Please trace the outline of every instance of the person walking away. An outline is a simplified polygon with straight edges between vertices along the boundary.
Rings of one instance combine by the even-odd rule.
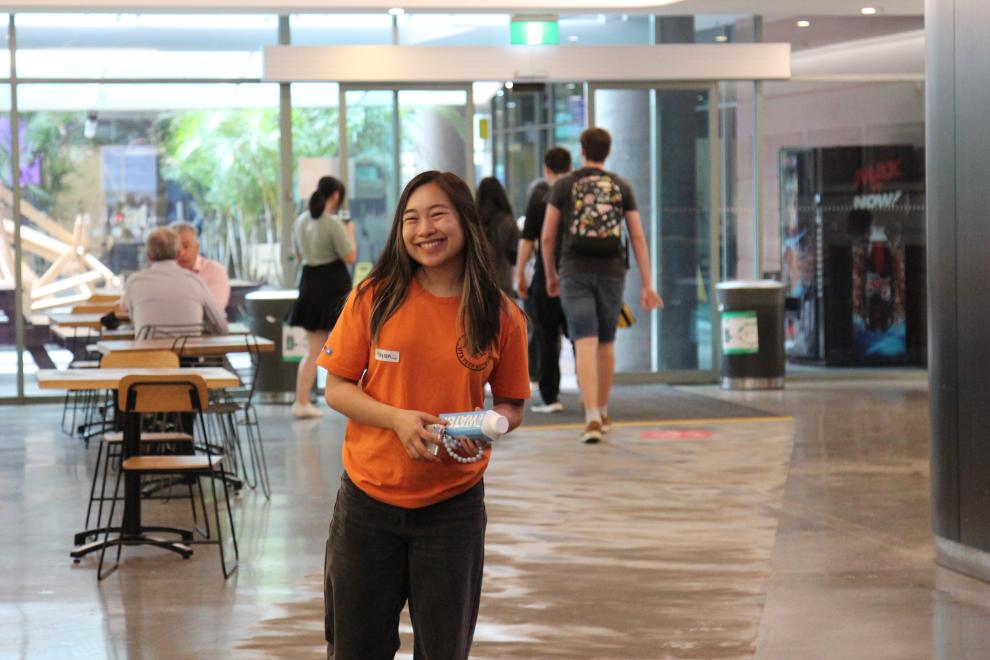
[[[508,419],[510,430],[521,422],[528,390],[525,323],[521,310],[499,289],[470,188],[452,172],[427,171],[412,178],[401,194],[385,248],[369,276],[351,294],[317,362],[327,370],[326,401],[348,418],[342,450],[344,471],[337,494],[326,547],[325,588],[327,655],[335,660],[380,660],[393,658],[400,645],[399,615],[408,600],[416,658],[468,659],[480,603],[486,521],[483,474],[501,439],[483,447],[463,438],[460,446],[469,454],[484,449],[479,461],[460,462],[440,446],[429,425],[442,423],[439,413],[477,410],[484,404],[486,382],[491,388],[494,410]]]
[[[293,245],[296,258],[302,265],[298,296],[289,316],[288,325],[305,328],[307,336],[306,354],[298,364],[295,399],[291,411],[293,416],[299,418],[317,418],[323,414],[309,399],[316,380],[316,360],[331,328],[334,326],[343,303],[351,289],[351,276],[347,266],[357,261],[357,251],[353,223],[341,221],[337,214],[345,198],[345,186],[335,177],[325,176],[319,180],[317,190],[311,195],[307,210],[296,219],[293,229]]]
[[[560,296],[571,340],[575,344],[578,383],[585,412],[585,428],[580,437],[584,443],[596,443],[611,429],[608,404],[615,368],[615,331],[623,300],[625,274],[628,268],[621,227],[624,220],[641,279],[640,305],[646,312],[664,305],[652,284],[648,249],[632,187],[621,177],[603,169],[611,147],[610,133],[600,128],[588,128],[580,134],[583,167],[559,179],[551,190],[544,221],[542,244],[548,296]],[[556,263],[558,232],[562,232],[559,276]]]
[[[495,177],[485,177],[477,186],[476,201],[484,234],[490,247],[499,286],[510,297],[514,296],[513,285],[513,267],[517,260],[517,250],[519,231],[506,193],[500,182]]]
[[[543,173],[544,177],[532,190],[527,203],[524,225],[518,247],[518,265],[516,275],[516,287],[520,297],[530,302],[533,310],[534,331],[537,339],[539,362],[539,388],[543,403],[531,406],[531,411],[539,413],[555,413],[565,410],[559,399],[560,385],[560,357],[561,337],[567,333],[565,320],[559,297],[547,296],[545,271],[539,244],[543,227],[549,192],[552,185],[571,169],[571,156],[568,150],[558,146],[548,150],[544,157]],[[536,257],[532,280],[527,287],[525,265],[535,251]]]

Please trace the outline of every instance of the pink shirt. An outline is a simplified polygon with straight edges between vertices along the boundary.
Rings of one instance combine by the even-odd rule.
[[[231,290],[230,282],[225,268],[218,262],[205,258],[201,255],[198,255],[192,271],[197,274],[204,283],[221,311],[227,307],[230,298]]]

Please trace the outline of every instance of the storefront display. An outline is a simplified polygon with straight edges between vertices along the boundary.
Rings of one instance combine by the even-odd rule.
[[[781,215],[783,277],[789,310],[785,327],[788,358],[837,365],[923,364],[925,360],[924,191],[923,150],[908,145],[862,147],[781,150]]]

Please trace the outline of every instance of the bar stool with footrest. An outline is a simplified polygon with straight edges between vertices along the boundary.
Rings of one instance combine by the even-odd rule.
[[[208,390],[204,379],[193,374],[162,376],[133,375],[125,377],[120,383],[118,404],[125,417],[125,430],[122,461],[115,484],[113,501],[105,530],[98,570],[98,579],[102,580],[118,567],[123,545],[150,544],[170,550],[188,558],[193,552],[188,545],[159,539],[144,533],[150,531],[174,532],[183,530],[143,526],[141,522],[141,476],[188,475],[208,479],[211,487],[217,538],[198,542],[218,545],[222,571],[225,579],[236,570],[239,558],[235,529],[228,491],[220,477],[223,456],[211,453],[211,443],[205,442],[206,455],[141,455],[139,447],[140,429],[138,415],[142,413],[192,413],[199,421],[201,431],[206,434],[201,411],[208,405]],[[217,487],[219,479],[227,510],[227,518],[233,549],[233,562],[227,563]],[[126,482],[123,521],[116,538],[111,540],[112,523],[122,476]],[[105,551],[112,545],[117,545],[117,557],[112,567],[104,573]]]
[[[120,450],[123,440],[123,433],[119,429],[119,418],[106,419],[104,431],[95,435],[99,442],[99,446],[95,464],[85,522],[85,528],[93,534],[102,531],[103,503],[110,500],[106,493],[107,479],[115,458],[119,462]],[[193,436],[179,429],[176,415],[158,415],[154,420],[142,420],[141,446],[142,454],[163,453],[192,454]],[[112,352],[104,356],[100,363],[100,368],[179,368],[179,357],[171,351],[159,350],[144,351],[124,351]],[[89,527],[94,506],[97,510],[94,529]],[[116,410],[114,394],[105,397]],[[193,501],[193,515],[196,522],[195,501],[190,487],[190,497]],[[97,483],[100,483],[100,494],[96,495]],[[77,546],[83,542],[77,539]]]

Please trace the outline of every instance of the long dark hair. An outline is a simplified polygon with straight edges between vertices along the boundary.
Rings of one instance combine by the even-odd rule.
[[[498,288],[497,279],[472,195],[466,183],[453,173],[432,170],[420,173],[405,186],[397,205],[392,226],[384,250],[371,272],[358,288],[357,297],[373,292],[370,326],[372,340],[376,341],[383,325],[398,309],[404,301],[415,273],[421,266],[408,255],[402,236],[402,219],[410,197],[418,188],[431,183],[435,184],[447,195],[457,214],[464,237],[464,271],[459,316],[464,331],[467,347],[474,354],[479,354],[496,342],[500,332],[500,314],[507,300]]]
[[[313,219],[319,218],[324,214],[327,202],[335,193],[339,191],[340,195],[338,203],[338,207],[343,204],[346,193],[345,185],[337,178],[330,176],[324,176],[319,179],[316,191],[310,196],[308,204],[309,213]]]
[[[511,219],[513,212],[505,190],[497,178],[493,177],[484,177],[478,185],[476,196],[476,202],[482,224],[487,225],[500,215],[507,214]]]

